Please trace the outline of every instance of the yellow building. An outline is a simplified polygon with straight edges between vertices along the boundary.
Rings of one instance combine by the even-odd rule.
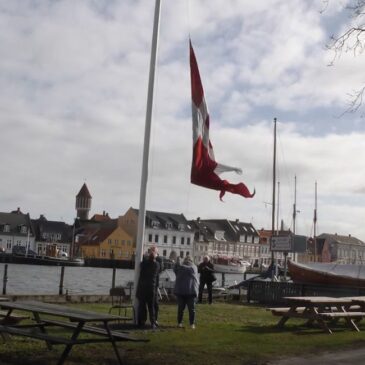
[[[134,259],[135,249],[135,245],[133,237],[130,235],[120,227],[104,227],[85,235],[80,243],[81,251],[84,258],[101,258],[106,259],[129,260]]]

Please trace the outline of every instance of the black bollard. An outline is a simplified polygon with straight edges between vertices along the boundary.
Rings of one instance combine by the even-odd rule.
[[[225,286],[225,273],[222,273],[222,288],[226,287]]]
[[[112,288],[115,288],[116,272],[116,267],[113,267],[112,280]]]
[[[8,264],[5,264],[4,268],[3,283],[3,289],[2,294],[5,295],[6,295],[6,289],[8,278],[7,272],[8,270]]]
[[[59,295],[63,295],[63,288],[64,278],[65,266],[62,266],[61,269],[61,274],[59,288]]]

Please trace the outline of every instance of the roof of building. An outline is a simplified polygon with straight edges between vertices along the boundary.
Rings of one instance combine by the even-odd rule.
[[[189,222],[183,214],[163,212],[152,211],[146,210],[146,227],[150,228],[155,227],[155,223],[157,223],[159,228],[167,228],[167,226],[171,226],[172,229],[188,231],[193,231],[193,229]],[[134,208],[130,208],[138,215],[139,210]]]
[[[50,235],[55,234],[60,234],[61,238],[57,241],[66,242],[72,242],[72,236],[73,226],[69,225],[64,222],[60,221],[50,221],[46,219],[44,215],[41,215],[39,219],[35,220],[31,220],[35,231],[36,240],[41,241],[49,241],[49,239],[43,237],[43,234],[46,233]]]
[[[19,228],[22,226],[26,226],[26,227],[30,228],[31,233],[33,234],[33,229],[29,215],[30,214],[24,214],[20,212],[16,211],[17,212],[8,213],[4,212],[0,212],[0,226],[9,225],[9,232],[0,232],[3,234],[8,234],[27,235],[27,233],[22,233]]]
[[[339,244],[356,245],[365,245],[365,243],[359,239],[350,235],[347,236],[345,235],[332,234],[324,233],[320,235],[319,234],[318,238],[322,238],[327,239],[331,241],[335,242]]]
[[[86,183],[84,183],[76,197],[79,197],[92,198],[92,197],[87,187]]]
[[[203,235],[204,240],[208,240],[217,239],[216,234],[218,231],[223,233],[223,237],[221,237],[221,240],[232,241],[239,241],[241,235],[249,235],[258,236],[258,233],[251,223],[240,222],[239,220],[232,221],[225,219],[213,219],[203,220],[199,219],[190,221],[193,227],[199,231],[199,233]]]
[[[102,227],[102,228],[95,230],[86,231],[84,236],[78,241],[82,245],[96,245],[101,243],[106,239],[115,231],[116,227]]]

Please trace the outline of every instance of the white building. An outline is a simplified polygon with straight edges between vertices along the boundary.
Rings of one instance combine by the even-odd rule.
[[[28,214],[24,214],[20,211],[20,207],[17,210],[10,213],[0,213],[0,251],[7,253],[11,253],[16,250],[16,252],[21,253],[25,253],[27,246],[29,250],[34,250],[34,244],[35,240],[30,218]]]
[[[189,223],[186,219],[183,214],[160,212],[150,211],[146,211],[144,251],[146,252],[150,246],[155,246],[158,248],[160,256],[170,259],[176,260],[177,255],[182,258],[186,256],[194,257],[194,231]],[[119,217],[119,225],[136,240],[138,221],[138,209],[130,208],[124,216]]]

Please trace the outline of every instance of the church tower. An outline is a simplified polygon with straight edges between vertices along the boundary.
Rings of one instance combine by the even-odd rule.
[[[76,197],[76,204],[77,218],[78,218],[82,220],[88,220],[89,214],[89,213],[91,206],[92,197],[86,185],[86,183],[85,182]]]

